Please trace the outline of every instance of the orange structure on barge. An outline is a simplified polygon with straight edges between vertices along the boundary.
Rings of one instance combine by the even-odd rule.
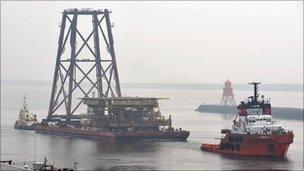
[[[269,100],[265,101],[263,95],[261,102],[258,98],[257,87],[259,83],[253,82],[254,88],[254,96],[249,96],[247,103],[243,102],[238,106],[239,112],[236,116],[232,129],[233,130],[225,129],[220,132],[226,135],[221,140],[220,144],[201,144],[201,150],[206,151],[227,154],[231,155],[248,156],[260,156],[283,157],[285,156],[288,150],[289,146],[293,141],[294,135],[292,131],[287,131],[284,129],[272,119],[271,112],[271,105]]]

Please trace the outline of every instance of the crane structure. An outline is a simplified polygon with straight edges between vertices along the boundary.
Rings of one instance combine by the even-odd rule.
[[[57,54],[54,76],[48,115],[46,119],[42,119],[41,123],[35,127],[35,132],[48,134],[65,135],[76,137],[94,139],[98,139],[112,142],[115,141],[125,141],[143,139],[170,139],[182,141],[186,140],[190,132],[172,127],[171,114],[167,120],[160,112],[158,100],[165,98],[147,97],[122,97],[121,92],[116,60],[112,30],[112,25],[109,17],[110,11],[106,9],[104,10],[82,9],[69,9],[63,11]],[[80,26],[89,26],[83,22],[87,21],[93,25],[89,27],[80,28]]]
[[[112,26],[109,15],[111,12],[106,9],[102,10],[84,9],[67,9],[62,12],[62,20],[60,26],[60,32],[53,80],[47,120],[51,121],[56,114],[56,117],[63,115],[65,120],[68,122],[73,118],[73,114],[77,113],[84,98],[88,98],[91,93],[97,92],[97,97],[121,97],[121,91],[117,66],[112,31]]]
[[[62,12],[62,20],[60,28],[60,32],[54,76],[47,120],[43,118],[43,122],[57,122],[57,125],[72,125],[80,127],[93,127],[105,130],[159,130],[159,126],[166,127],[171,129],[171,116],[166,120],[159,111],[158,100],[165,98],[143,97],[122,97],[121,92],[117,66],[112,31],[112,25],[109,17],[110,11],[106,9],[104,10],[82,9],[67,9]],[[91,23],[91,27],[80,27],[83,26],[88,26],[87,22]],[[88,105],[85,110],[81,104]],[[95,92],[97,92],[97,96],[95,98]],[[93,97],[89,97],[91,93]]]

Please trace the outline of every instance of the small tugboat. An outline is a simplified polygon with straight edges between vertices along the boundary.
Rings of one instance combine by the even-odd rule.
[[[288,150],[289,146],[293,141],[294,135],[292,131],[288,131],[282,128],[282,126],[276,123],[273,119],[271,115],[271,105],[269,100],[264,100],[264,95],[261,96],[262,100],[257,99],[259,96],[257,92],[259,87],[257,87],[260,82],[253,82],[251,83],[254,87],[254,96],[249,96],[247,102],[242,101],[237,107],[239,111],[236,116],[233,122],[232,130],[228,129],[224,129],[220,132],[226,135],[217,146],[217,144],[201,144],[201,150],[206,151],[226,154],[230,155],[247,156],[255,156],[284,157]]]
[[[33,114],[28,110],[26,100],[26,96],[24,96],[23,108],[21,108],[19,114],[17,122],[16,120],[14,126],[15,129],[28,130],[35,130],[35,126],[38,124],[36,115]]]

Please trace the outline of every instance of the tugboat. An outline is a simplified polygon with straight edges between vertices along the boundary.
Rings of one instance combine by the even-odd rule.
[[[36,126],[38,122],[37,123],[37,118],[35,114],[33,114],[28,110],[26,100],[26,96],[24,96],[23,107],[22,109],[21,107],[19,114],[17,122],[16,120],[14,126],[15,129],[28,130],[35,130],[35,126]]]
[[[264,100],[264,95],[261,96],[262,100],[259,99],[258,90],[258,86],[261,82],[254,82],[250,83],[254,86],[254,96],[249,96],[247,102],[242,101],[237,107],[239,111],[236,116],[233,122],[232,130],[228,129],[224,129],[220,132],[226,135],[222,138],[220,144],[207,144],[203,143],[201,146],[201,150],[210,152],[221,153],[229,155],[247,156],[274,157],[284,157],[288,150],[289,146],[293,141],[294,135],[292,131],[288,131],[274,121],[271,115],[271,107],[270,100]]]

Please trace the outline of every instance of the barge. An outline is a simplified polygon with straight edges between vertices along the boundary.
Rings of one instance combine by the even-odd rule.
[[[72,137],[89,139],[100,140],[106,142],[123,142],[139,140],[159,140],[163,139],[165,140],[182,141],[186,141],[187,137],[189,136],[189,132],[187,131],[171,130],[173,131],[126,131],[114,132],[95,129],[97,130],[82,129],[70,128],[48,127],[41,126],[37,126],[36,128],[36,132],[39,133],[52,134],[57,135],[68,136]]]
[[[76,115],[69,119],[65,116],[54,115],[51,119],[43,119],[42,123],[36,126],[36,132],[40,133],[67,136],[81,138],[101,140],[107,142],[109,142],[143,140],[162,140],[185,141],[191,132],[184,130],[180,129],[182,128],[176,129],[172,126],[171,114],[168,119],[161,115],[158,104],[159,98],[137,97],[128,97],[112,98],[84,98],[84,103],[88,105],[88,113],[85,115]],[[104,113],[106,108],[107,114]]]

